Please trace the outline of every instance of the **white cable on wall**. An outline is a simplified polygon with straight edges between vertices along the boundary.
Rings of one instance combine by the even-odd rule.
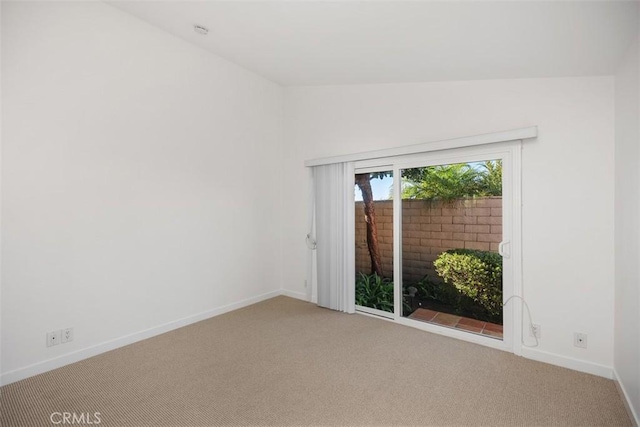
[[[529,329],[533,324],[531,313],[527,303],[522,297],[517,295],[513,295],[506,300],[503,304],[503,308],[511,300],[514,298],[517,298],[521,300],[526,309],[529,321]],[[535,345],[527,345],[524,341],[524,325],[521,321],[521,343],[523,346],[531,348],[536,347],[540,344],[538,338],[535,334],[532,334],[535,340]]]

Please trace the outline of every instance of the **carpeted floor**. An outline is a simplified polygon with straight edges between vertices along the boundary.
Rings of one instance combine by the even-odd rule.
[[[612,381],[532,361],[499,351],[363,316],[337,313],[286,297],[273,299],[0,388],[1,426],[48,426],[53,412],[73,412],[87,416],[99,412],[100,426],[312,425],[603,425],[632,425]]]

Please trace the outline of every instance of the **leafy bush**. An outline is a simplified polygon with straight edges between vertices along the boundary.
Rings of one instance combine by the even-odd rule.
[[[430,276],[426,276],[415,285],[418,291],[417,295],[420,299],[427,300],[437,301],[437,302],[453,306],[460,305],[460,300],[461,294],[452,284],[444,283],[440,281],[434,281]]]
[[[355,291],[355,301],[357,305],[368,307],[389,312],[393,312],[394,308],[394,284],[392,280],[378,276],[377,274],[367,275],[361,273],[357,273]]]
[[[501,316],[502,310],[502,258],[496,253],[484,251],[461,249],[453,249],[442,253],[434,262],[435,270],[443,279],[447,283],[453,284],[457,290],[474,301],[481,306],[492,316]]]
[[[415,284],[417,291],[416,295],[419,301],[430,301],[436,305],[435,309],[466,317],[470,317],[486,321],[501,321],[501,316],[493,316],[471,298],[461,292],[452,284],[437,280],[429,276],[425,276],[422,280]],[[448,311],[444,306],[448,306],[451,311]]]

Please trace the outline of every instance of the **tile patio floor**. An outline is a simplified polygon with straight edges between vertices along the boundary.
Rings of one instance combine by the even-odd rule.
[[[503,326],[478,320],[440,312],[422,308],[419,308],[407,317],[418,320],[453,328],[494,338],[499,339],[503,339]]]

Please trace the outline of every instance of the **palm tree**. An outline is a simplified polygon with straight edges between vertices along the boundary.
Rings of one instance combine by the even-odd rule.
[[[481,174],[481,188],[484,196],[502,196],[502,160],[496,160],[494,161],[485,161],[482,166],[484,170]]]
[[[402,199],[450,200],[467,197],[488,196],[500,196],[502,192],[502,160],[494,160],[481,163],[464,163],[407,169],[403,171],[403,184]]]
[[[454,164],[450,165],[442,165],[420,168],[416,168],[403,171],[403,184],[402,199],[429,199],[450,200],[463,197],[471,197],[477,194],[479,189],[479,172],[467,164]]]

